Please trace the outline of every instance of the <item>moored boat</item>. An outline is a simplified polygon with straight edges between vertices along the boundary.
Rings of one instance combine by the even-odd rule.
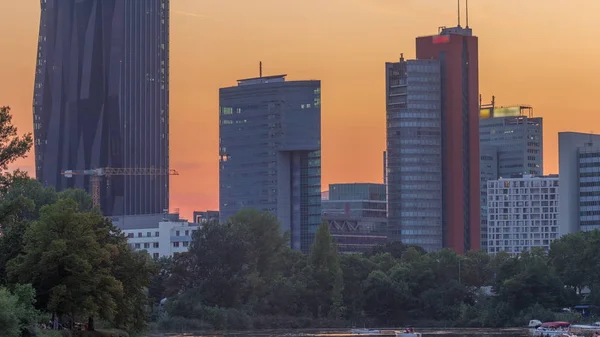
[[[528,324],[528,327],[534,329],[535,329],[541,326],[542,324],[542,322],[538,320],[530,320]]]
[[[415,332],[413,328],[409,328],[402,331],[395,331],[395,337],[422,337],[422,334],[417,332]]]
[[[596,322],[590,325],[580,324],[575,324],[570,326],[570,330],[573,332],[578,333],[582,333],[592,331],[600,331],[600,322]]]
[[[569,329],[571,323],[567,322],[545,322],[531,333],[533,337],[564,337],[572,335]]]
[[[352,334],[363,335],[377,335],[381,333],[381,331],[380,330],[366,329],[352,329],[351,332]]]

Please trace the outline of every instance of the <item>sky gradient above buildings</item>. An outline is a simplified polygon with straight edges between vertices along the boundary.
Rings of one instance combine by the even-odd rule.
[[[264,75],[287,73],[289,80],[318,79],[322,80],[322,140],[323,190],[331,183],[348,182],[382,182],[382,152],[385,147],[385,61],[398,61],[401,52],[408,58],[415,57],[415,37],[436,34],[438,26],[456,26],[456,0],[171,0],[171,43],[170,66],[171,166],[181,174],[171,178],[171,209],[178,208],[184,216],[191,216],[192,210],[218,209],[218,88],[236,85],[236,79],[258,76],[258,62],[262,61]],[[527,104],[534,106],[534,115],[544,117],[544,157],[546,174],[558,172],[557,131],[600,132],[599,105],[593,101],[600,91],[596,80],[600,77],[600,45],[594,42],[600,26],[595,14],[600,11],[598,0],[578,0],[577,4],[564,0],[470,0],[469,24],[479,39],[480,92],[486,104],[494,94],[498,105]],[[0,105],[10,105],[16,124],[21,132],[32,131],[32,102],[39,16],[39,0],[0,1],[0,40],[3,50],[0,54]],[[11,166],[33,172],[33,154]]]

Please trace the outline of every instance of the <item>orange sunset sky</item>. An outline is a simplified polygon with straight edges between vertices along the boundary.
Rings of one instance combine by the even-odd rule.
[[[236,85],[235,79],[258,76],[258,62],[263,61],[264,74],[288,73],[288,79],[320,79],[322,83],[322,182],[324,191],[331,182],[382,182],[382,152],[385,146],[385,93],[384,62],[397,60],[401,52],[410,59],[415,56],[415,36],[436,34],[438,26],[456,25],[456,0],[171,0],[170,111],[171,166],[181,174],[171,179],[171,209],[178,208],[184,216],[191,216],[192,210],[218,209],[218,87]],[[593,101],[600,96],[600,47],[596,42],[600,28],[600,0],[470,0],[470,24],[479,38],[480,76],[480,92],[488,102],[494,94],[499,105],[528,104],[533,105],[535,115],[544,117],[545,173],[557,173],[557,131],[600,132],[599,104]],[[21,132],[32,132],[32,101],[40,0],[0,0],[0,105],[11,105],[15,122]],[[12,165],[33,173],[33,155]]]

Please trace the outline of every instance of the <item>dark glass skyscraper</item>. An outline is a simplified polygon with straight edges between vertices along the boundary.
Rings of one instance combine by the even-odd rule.
[[[220,191],[220,216],[223,221],[245,207],[273,213],[280,220],[283,231],[290,234],[292,248],[307,252],[313,242],[316,229],[321,223],[321,108],[320,81],[285,81],[285,75],[238,80],[238,86],[221,88],[219,93],[220,109],[220,165],[219,169]]]
[[[89,189],[89,176],[62,177],[61,171],[103,168],[152,168],[169,169],[169,0],[41,0],[41,12],[34,94],[34,124],[36,177],[45,185],[61,190],[72,187]],[[103,177],[101,191],[101,205],[105,215],[125,215],[159,213],[168,208],[169,177],[165,175],[153,176],[121,176]]]

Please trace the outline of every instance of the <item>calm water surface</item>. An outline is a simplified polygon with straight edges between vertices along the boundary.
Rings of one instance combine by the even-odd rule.
[[[377,335],[354,335],[350,333],[350,329],[344,330],[266,330],[246,332],[221,332],[196,334],[192,333],[151,334],[147,337],[358,337],[394,337],[394,329],[382,329],[381,334]],[[525,337],[529,336],[528,329],[443,329],[435,328],[437,329],[417,329],[416,332],[421,332],[424,337],[494,337]]]

